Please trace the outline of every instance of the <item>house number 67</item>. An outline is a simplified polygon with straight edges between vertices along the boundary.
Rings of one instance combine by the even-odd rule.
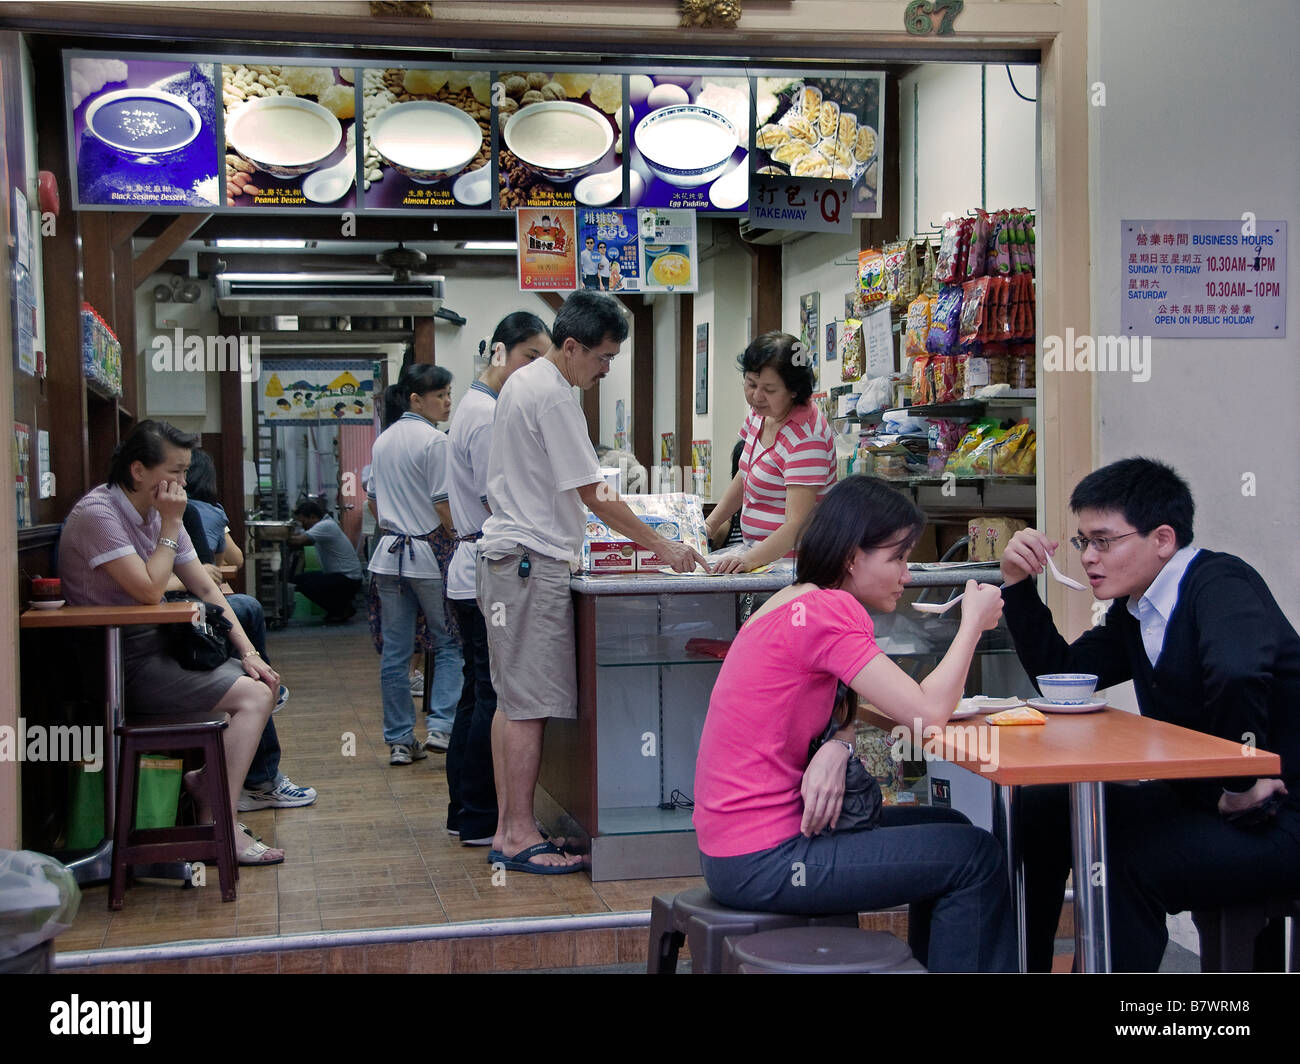
[[[963,0],[913,0],[905,10],[905,28],[909,35],[924,36],[936,33],[941,36],[954,35],[953,22],[964,6]],[[936,32],[932,16],[940,13],[944,14]]]

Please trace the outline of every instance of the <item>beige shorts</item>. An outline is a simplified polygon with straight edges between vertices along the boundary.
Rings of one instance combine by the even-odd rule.
[[[478,555],[476,573],[477,600],[486,624],[492,682],[497,696],[497,705],[510,721],[550,718],[574,719],[577,715],[576,658],[569,564],[530,552],[531,570],[526,580],[517,573],[523,549],[497,560]]]

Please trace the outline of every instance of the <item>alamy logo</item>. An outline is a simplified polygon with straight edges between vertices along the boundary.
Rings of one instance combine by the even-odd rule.
[[[151,1002],[117,1001],[82,1001],[78,994],[72,994],[70,1001],[55,1001],[51,1003],[50,1033],[56,1035],[130,1035],[134,1044],[148,1044],[151,1039]]]
[[[88,771],[99,772],[104,764],[103,726],[28,726],[26,719],[20,716],[16,726],[0,725],[0,761],[86,763]]]
[[[243,382],[257,381],[260,375],[260,336],[185,335],[183,329],[177,327],[172,335],[162,334],[155,337],[150,345],[152,350],[151,365],[154,372],[215,372],[238,371]]]
[[[1066,328],[1064,339],[1055,335],[1044,336],[1042,368],[1046,372],[1131,372],[1133,383],[1143,383],[1151,378],[1151,336],[1093,336],[1088,334],[1076,335],[1072,328]]]

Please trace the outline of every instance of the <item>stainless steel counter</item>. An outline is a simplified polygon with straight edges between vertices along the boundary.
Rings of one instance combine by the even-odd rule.
[[[746,593],[774,591],[791,584],[793,577],[792,571],[786,570],[762,574],[690,575],[670,575],[659,573],[647,573],[580,575],[571,578],[571,591],[581,595],[636,595],[670,593]],[[944,587],[963,586],[969,578],[980,582],[1001,584],[1001,574],[997,566],[977,568],[956,568],[933,570],[909,567],[909,587]]]

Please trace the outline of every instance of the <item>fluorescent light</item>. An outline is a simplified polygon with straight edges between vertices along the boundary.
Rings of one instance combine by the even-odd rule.
[[[511,240],[496,241],[488,240],[479,241],[471,240],[460,243],[459,247],[464,250],[499,251],[514,251],[518,249],[517,241]]]
[[[212,246],[230,248],[240,247],[257,248],[277,248],[300,249],[308,247],[308,240],[280,239],[250,239],[224,238],[211,241]]]

